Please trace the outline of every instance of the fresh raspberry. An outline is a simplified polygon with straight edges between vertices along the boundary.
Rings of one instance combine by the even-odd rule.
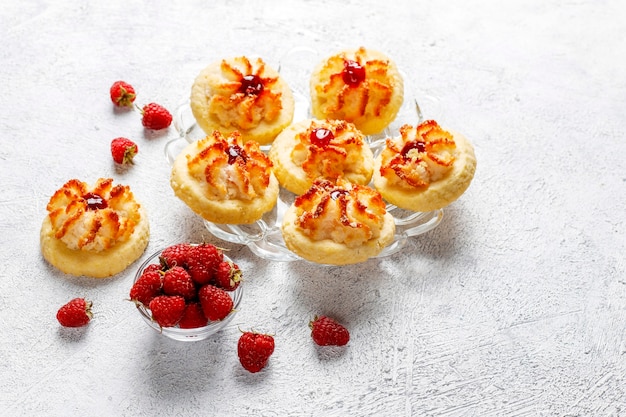
[[[131,288],[129,295],[131,301],[138,302],[147,306],[153,298],[160,294],[162,286],[162,277],[161,273],[153,268],[146,268]]]
[[[110,96],[112,101],[116,106],[123,107],[131,107],[136,98],[136,94],[134,88],[129,84],[123,81],[116,81],[110,88]]]
[[[218,321],[224,319],[233,309],[233,301],[227,292],[222,289],[209,284],[206,285],[201,287],[198,293],[199,299],[204,313],[207,318],[212,321]]]
[[[160,264],[154,263],[149,265],[144,268],[143,273],[151,271],[155,271],[159,272],[162,271],[162,267]]]
[[[215,271],[214,277],[215,285],[227,291],[234,291],[239,285],[242,277],[242,273],[239,267],[233,262],[224,260],[220,263]]]
[[[183,313],[183,315],[178,324],[179,327],[183,329],[196,328],[203,327],[208,324],[208,320],[204,314],[200,303],[196,302],[192,302],[187,304]]]
[[[319,317],[315,316],[314,320],[309,323],[309,327],[312,329],[311,336],[316,344],[322,346],[342,346],[347,344],[350,338],[348,330],[342,325],[337,322],[333,319],[326,316],[321,316]]]
[[[178,295],[184,297],[187,301],[196,297],[196,289],[195,284],[188,272],[183,267],[175,266],[169,269],[164,273],[163,280],[163,293],[167,295]]]
[[[270,335],[251,332],[243,332],[238,341],[238,355],[240,362],[245,369],[252,373],[258,372],[264,368],[273,352],[275,347],[274,338]]]
[[[156,297],[149,303],[149,307],[152,313],[152,319],[162,327],[173,327],[178,323],[182,316],[185,309],[185,299],[180,296],[175,296],[161,295]]]
[[[202,285],[209,283],[214,278],[215,271],[220,263],[223,259],[223,253],[218,248],[211,244],[206,243],[191,247],[187,255],[187,268],[193,280],[199,284]]]
[[[143,107],[141,111],[142,117],[142,122],[143,126],[149,129],[158,130],[164,129],[170,126],[172,120],[172,116],[170,112],[164,107],[156,103],[149,103]]]
[[[88,324],[92,317],[91,307],[93,302],[87,301],[83,298],[74,298],[60,308],[57,313],[56,317],[60,324],[65,327],[80,327]]]
[[[138,146],[132,141],[123,137],[119,137],[112,140],[110,148],[114,162],[121,164],[133,164],[133,159],[138,152]]]
[[[192,246],[187,243],[180,243],[168,247],[161,252],[160,259],[161,263],[166,269],[172,267],[177,266],[186,267],[187,257],[188,251]]]

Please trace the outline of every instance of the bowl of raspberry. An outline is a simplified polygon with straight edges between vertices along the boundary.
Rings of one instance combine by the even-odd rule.
[[[167,337],[181,341],[195,341],[204,340],[224,328],[232,319],[242,299],[242,290],[241,283],[242,273],[239,267],[217,247],[208,243],[197,244],[187,243],[178,243],[162,249],[148,257],[137,270],[129,295],[130,300],[134,303],[143,320],[152,328]]]

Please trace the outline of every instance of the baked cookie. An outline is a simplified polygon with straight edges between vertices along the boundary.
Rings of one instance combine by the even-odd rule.
[[[254,140],[263,145],[271,143],[278,134],[292,122],[294,110],[294,97],[289,87],[279,73],[270,67],[260,58],[251,61],[245,55],[214,62],[202,70],[192,85],[190,103],[192,112],[199,126],[209,135],[215,130],[219,130],[226,135],[239,130],[244,142]]]
[[[172,169],[170,183],[174,193],[196,213],[210,222],[222,224],[249,224],[258,220],[276,205],[279,189],[278,182],[271,169],[271,161],[260,149],[259,144],[255,141],[243,142],[240,134],[236,130],[226,138],[217,130],[204,139],[191,143],[176,157]]]
[[[48,214],[44,219],[40,234],[40,242],[43,255],[46,260],[64,273],[101,278],[112,276],[124,270],[142,255],[149,241],[149,224],[145,210],[135,199],[129,187],[122,185],[113,185],[113,179],[100,178],[92,188],[87,183],[74,179],[70,180],[54,193],[47,205]]]
[[[380,52],[362,47],[355,50],[346,50],[330,57],[320,63],[313,71],[310,82],[312,113],[317,119],[340,119],[354,123],[359,130],[366,135],[379,133],[394,120],[403,102],[404,92],[403,79],[394,62]]]
[[[400,128],[400,136],[387,139],[385,147],[375,160],[375,169],[373,179],[374,186],[388,202],[401,208],[413,211],[427,212],[445,207],[461,196],[469,186],[476,170],[476,160],[472,144],[461,134],[443,130],[434,120],[428,120],[416,126],[405,125]]]
[[[282,235],[287,248],[304,259],[317,263],[337,265],[343,265],[361,262],[378,254],[393,241],[395,232],[394,218],[386,210],[386,206],[380,194],[374,189],[339,179],[336,183],[323,179],[318,179],[306,193],[298,197],[285,213],[281,227]]]
[[[323,178],[334,181],[341,177],[351,182],[366,185],[370,182],[373,172],[373,154],[365,139],[364,135],[352,124],[342,120],[329,120],[323,121],[312,119],[294,124],[285,129],[275,140],[269,152],[269,156],[273,164],[274,172],[280,184],[288,190],[298,195],[305,193],[312,186],[314,179]]]

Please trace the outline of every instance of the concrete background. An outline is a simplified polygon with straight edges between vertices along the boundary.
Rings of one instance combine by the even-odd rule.
[[[626,280],[625,269],[626,145],[624,140],[626,99],[626,4],[618,0],[584,1],[341,1],[132,1],[6,0],[0,10],[0,62],[1,98],[0,297],[0,414],[8,416],[215,416],[626,416]],[[187,98],[195,75],[211,61],[236,54],[259,55],[274,63],[291,48],[304,46],[325,54],[362,45],[385,51],[406,73],[416,94],[438,97],[441,108],[440,123],[464,133],[475,145],[479,168],[470,189],[445,212],[444,221],[433,231],[411,239],[403,253],[349,267],[321,267],[302,262],[280,263],[257,259],[248,248],[223,242],[208,234],[201,221],[172,194],[164,152],[165,143],[177,135],[174,127],[159,133],[144,132],[137,111],[115,111],[107,95],[112,82],[121,78],[136,86],[139,104],[156,101],[173,110]],[[152,236],[144,257],[172,242],[205,240],[225,247],[245,271],[245,298],[231,326],[205,342],[185,344],[164,338],[146,326],[126,299],[133,275],[133,267],[109,280],[67,277],[48,265],[39,254],[39,229],[49,197],[70,177],[90,182],[106,176],[130,186],[149,212]],[[277,348],[264,372],[252,375],[241,369],[235,352],[240,328],[273,332]],[[322,350],[311,344],[307,323],[314,314],[331,314],[350,327],[352,338],[346,349]],[[86,329],[62,330],[54,317],[59,306],[78,295],[94,301],[95,319]],[[109,158],[110,139],[128,135],[141,149],[134,166],[120,169]]]

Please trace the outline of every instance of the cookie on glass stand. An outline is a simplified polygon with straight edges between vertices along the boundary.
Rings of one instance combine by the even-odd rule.
[[[314,117],[321,119],[337,119],[352,122],[365,136],[379,133],[394,120],[402,105],[404,98],[404,82],[397,66],[391,59],[379,51],[361,47],[357,49],[347,49],[329,57],[321,62],[314,68],[310,80],[311,110]]]
[[[195,79],[191,89],[190,106],[197,123],[205,133],[210,135],[216,129],[227,135],[235,131],[239,132],[244,142],[253,140],[262,145],[270,144],[279,133],[292,122],[294,111],[294,97],[288,85],[278,72],[266,64],[261,58],[251,59],[245,56],[221,59],[212,63],[202,70]]]
[[[326,120],[308,119],[291,125],[276,138],[269,152],[275,174],[282,187],[297,195],[305,193],[313,184],[314,180],[322,178],[332,181],[342,178],[356,184],[366,185],[370,182],[373,173],[374,159],[372,151],[366,142],[365,137],[353,124],[342,120]]]
[[[196,213],[209,222],[220,224],[251,224],[260,219],[264,213],[272,210],[276,204],[279,191],[279,184],[271,169],[271,161],[261,150],[257,141],[244,141],[237,130],[226,137],[216,130],[205,138],[187,145],[175,159],[171,171],[170,184],[175,194],[179,198]]]
[[[469,140],[460,133],[443,130],[435,120],[427,120],[415,126],[403,125],[400,129],[400,135],[386,140],[385,147],[376,158],[373,179],[374,185],[386,201],[403,209],[418,212],[427,212],[443,208],[455,201],[467,190],[474,176],[476,168],[476,159],[473,146]]]
[[[335,265],[344,265],[362,262],[377,255],[394,240],[395,225],[393,216],[386,211],[386,205],[378,192],[370,187],[356,184],[340,179],[336,183],[323,179],[318,179],[306,193],[297,197],[294,202],[285,212],[281,227],[282,236],[287,248],[302,258],[315,263]]]

